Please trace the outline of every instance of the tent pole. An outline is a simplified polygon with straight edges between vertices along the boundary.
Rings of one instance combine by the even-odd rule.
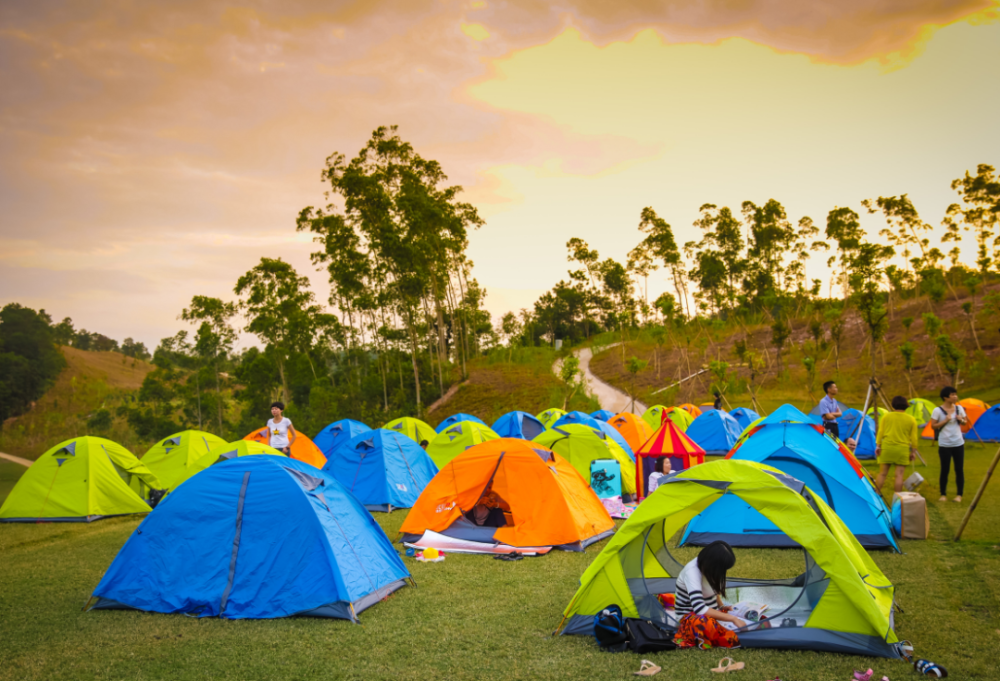
[[[981,498],[990,479],[1000,459],[1000,448],[998,448],[989,468],[974,498],[968,509],[954,538],[954,541],[959,541],[964,530],[972,514]]]

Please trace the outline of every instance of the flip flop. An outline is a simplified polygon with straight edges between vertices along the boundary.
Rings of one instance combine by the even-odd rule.
[[[632,674],[638,676],[651,676],[661,672],[661,667],[647,660],[642,660],[640,670]]]
[[[946,669],[929,660],[921,659],[914,662],[914,666],[915,670],[924,675],[936,678],[944,678],[948,677],[948,673]]]
[[[712,672],[723,673],[742,670],[745,666],[745,662],[734,662],[730,656],[719,660],[719,666],[711,669]]]

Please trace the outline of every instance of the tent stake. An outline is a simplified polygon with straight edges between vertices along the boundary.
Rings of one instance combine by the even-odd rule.
[[[954,541],[959,541],[964,530],[972,514],[981,498],[990,479],[1000,459],[1000,449],[999,447],[986,474],[972,502],[967,511],[955,536]]]

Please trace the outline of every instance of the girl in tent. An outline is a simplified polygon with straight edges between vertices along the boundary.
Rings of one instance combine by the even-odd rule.
[[[890,401],[894,411],[881,417],[876,438],[876,454],[880,469],[876,479],[876,491],[880,493],[891,466],[895,466],[894,491],[899,493],[903,488],[903,479],[906,465],[915,458],[918,444],[918,426],[916,421],[906,410],[910,404],[903,396],[896,396]]]
[[[649,476],[646,495],[647,497],[657,489],[660,478],[669,474],[672,470],[669,457],[658,457],[654,465],[654,470]]]
[[[947,501],[946,490],[952,461],[954,461],[957,495],[953,500],[957,503],[961,503],[964,485],[964,437],[961,429],[968,421],[964,408],[958,404],[959,399],[956,388],[948,386],[941,390],[942,405],[934,409],[931,415],[932,427],[937,434],[940,461],[941,465],[939,482],[941,495],[938,501]]]
[[[676,593],[675,610],[679,623],[673,642],[680,648],[698,647],[704,649],[715,647],[731,648],[739,645],[737,635],[719,622],[728,622],[740,627],[746,626],[746,622],[728,612],[721,599],[726,595],[726,574],[735,564],[736,558],[730,545],[722,540],[710,544],[699,553],[698,557],[687,564],[680,573],[676,581]]]

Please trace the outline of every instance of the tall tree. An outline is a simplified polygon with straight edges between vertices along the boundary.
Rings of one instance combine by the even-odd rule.
[[[850,263],[865,237],[858,214],[850,208],[844,207],[833,208],[828,214],[825,236],[837,244],[837,254],[831,257],[827,263],[832,271],[839,258],[840,270],[835,274],[831,273],[831,296],[834,281],[839,279],[842,286],[843,296],[846,300],[850,292],[850,285],[848,280]]]
[[[670,274],[676,294],[676,299],[680,305],[680,312],[689,314],[688,303],[688,292],[686,287],[684,265],[671,227],[666,221],[659,217],[651,207],[646,207],[641,211],[639,229],[647,235],[643,241],[647,246],[652,255],[660,259]]]
[[[963,204],[951,204],[947,210],[946,227],[960,219],[966,231],[972,230],[977,248],[976,264],[983,279],[992,270],[1000,270],[1000,173],[994,175],[994,167],[981,163],[977,168],[977,175],[971,176],[967,170],[964,177],[953,181],[951,186],[958,194]]]
[[[195,342],[195,351],[203,358],[210,363],[214,377],[215,391],[217,433],[222,436],[224,415],[222,391],[221,365],[232,351],[238,335],[230,322],[237,313],[237,304],[230,302],[225,302],[218,298],[197,295],[192,298],[190,307],[183,309],[180,319],[194,323],[200,323]]]
[[[722,303],[726,309],[732,310],[736,307],[737,287],[746,268],[746,260],[743,255],[744,243],[740,223],[728,207],[719,208],[712,204],[703,204],[700,209],[701,216],[693,224],[702,230],[701,242],[685,244],[694,254],[696,266],[691,275],[699,282],[699,287],[704,292],[721,284],[722,290]]]

